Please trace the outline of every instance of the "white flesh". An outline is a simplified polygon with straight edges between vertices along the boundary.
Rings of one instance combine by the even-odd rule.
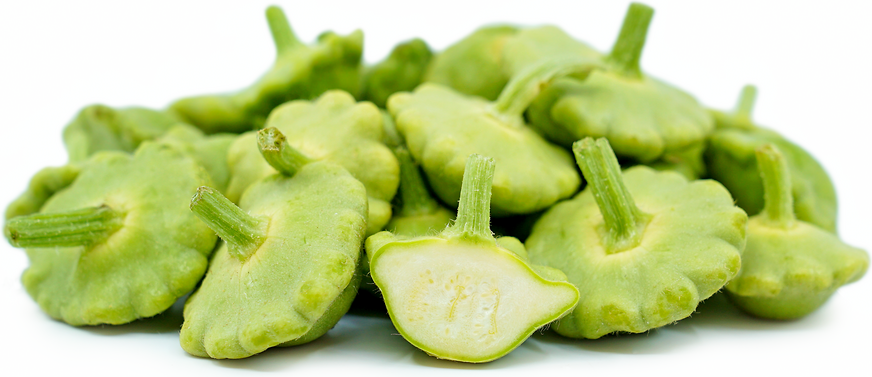
[[[380,255],[372,273],[382,291],[398,330],[412,343],[437,357],[470,361],[485,361],[506,353],[518,345],[537,328],[551,321],[571,309],[577,297],[577,291],[567,283],[548,282],[534,274],[526,264],[508,252],[495,249],[460,245],[435,244],[429,247],[390,248]]]

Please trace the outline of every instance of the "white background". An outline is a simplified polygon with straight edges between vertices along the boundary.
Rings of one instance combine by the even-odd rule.
[[[505,358],[482,366],[438,361],[408,345],[395,331],[386,317],[359,314],[345,317],[327,336],[306,346],[271,351],[242,361],[216,361],[188,356],[178,345],[180,307],[156,318],[124,326],[76,328],[48,319],[24,291],[18,278],[27,265],[26,254],[0,242],[0,376],[62,374],[151,376],[159,374],[212,376],[275,373],[417,375],[480,371],[519,375],[563,370],[573,375],[626,374],[785,375],[838,374],[872,375],[868,362],[872,353],[872,276],[840,290],[822,309],[801,320],[789,322],[762,321],[743,316],[719,296],[707,301],[690,319],[648,333],[584,341],[564,339],[550,333],[537,334]],[[0,158],[3,168],[0,203],[3,207],[23,190],[30,176],[43,166],[64,164],[67,158],[60,137],[62,128],[82,106],[96,102],[116,106],[139,105],[158,108],[181,96],[233,90],[250,84],[272,63],[273,48],[263,14],[265,1],[148,1],[133,2],[83,1],[47,2],[0,1]],[[642,62],[643,69],[686,90],[710,107],[731,108],[742,85],[751,82],[761,88],[755,113],[758,122],[777,129],[818,157],[836,183],[840,202],[839,233],[848,244],[871,249],[869,155],[872,24],[868,20],[872,6],[869,2],[649,1],[656,10]],[[366,33],[365,59],[371,63],[382,59],[396,43],[418,35],[440,50],[485,23],[501,21],[530,25],[553,23],[601,50],[608,50],[619,28],[627,2],[537,1],[436,1],[424,3],[376,1],[276,2],[284,7],[295,31],[307,43],[328,28],[344,34],[361,27]]]

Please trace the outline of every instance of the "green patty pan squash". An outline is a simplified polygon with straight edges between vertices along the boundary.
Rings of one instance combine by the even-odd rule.
[[[365,188],[342,167],[329,161],[311,161],[288,145],[281,133],[271,127],[258,134],[263,156],[279,173],[264,178],[247,190],[238,207],[215,190],[206,187],[200,188],[191,202],[191,210],[218,233],[224,243],[212,259],[209,270],[202,284],[185,305],[180,340],[182,347],[192,355],[222,359],[235,359],[248,357],[275,346],[297,345],[316,339],[332,328],[349,307],[356,294],[361,276],[358,267],[366,227],[367,203]]]
[[[310,159],[331,161],[342,166],[365,186],[370,199],[368,225],[370,234],[380,231],[391,217],[391,201],[396,193],[399,182],[399,168],[397,160],[389,148],[382,143],[384,137],[383,116],[376,106],[368,102],[357,103],[350,94],[338,90],[326,92],[314,102],[301,100],[289,102],[274,110],[267,121],[267,126],[277,128],[285,135],[289,144]],[[257,149],[256,133],[250,132],[240,136],[231,147],[228,156],[231,174],[227,197],[236,203],[245,190],[256,180],[274,173],[274,169],[264,161]]]
[[[772,319],[793,319],[803,317],[820,307],[840,286],[859,280],[868,269],[869,256],[865,251],[842,243],[835,234],[809,223],[797,219],[794,212],[792,182],[789,161],[774,144],[765,144],[757,149],[756,154],[761,174],[765,201],[764,210],[750,219],[747,234],[747,242],[740,274],[726,286],[728,297],[742,310],[755,316]]]
[[[531,125],[553,142],[566,146],[585,137],[606,137],[618,156],[632,158],[644,163],[654,161],[666,153],[684,150],[695,144],[701,144],[714,128],[714,123],[709,113],[690,95],[678,89],[642,73],[639,63],[653,11],[650,7],[633,2],[629,7],[619,36],[610,53],[604,59],[604,67],[593,71],[583,80],[568,78],[559,80],[547,88],[531,105],[528,114]]]
[[[397,92],[412,90],[422,82],[425,71],[432,58],[433,54],[429,47],[423,40],[416,38],[396,45],[385,60],[365,69],[363,76],[363,84],[360,97],[363,100],[372,102],[381,108],[386,107],[388,97]]]
[[[787,159],[793,193],[793,201],[795,214],[798,219],[834,233],[837,229],[837,198],[834,186],[828,174],[817,160],[803,148],[786,139],[775,131],[754,125],[751,121],[751,112],[756,94],[756,89],[750,85],[743,90],[736,113],[730,114],[715,111],[718,128],[710,137],[704,156],[709,175],[723,184],[733,195],[738,206],[742,208],[750,215],[757,215],[764,207],[764,187],[758,167],[755,152],[758,147],[768,143],[774,144]]]
[[[588,45],[573,38],[561,29],[551,25],[519,29],[512,37],[507,39],[502,49],[503,59],[502,71],[510,78],[543,60],[568,59],[595,63],[600,63],[603,59],[602,54]]]
[[[580,178],[571,156],[566,150],[550,143],[526,125],[522,114],[529,103],[552,78],[564,74],[589,70],[591,65],[567,60],[545,60],[512,79],[495,102],[488,102],[478,97],[464,95],[441,85],[429,83],[422,84],[413,93],[397,93],[389,99],[388,108],[414,159],[419,162],[437,196],[450,205],[458,203],[466,158],[473,153],[491,156],[497,163],[493,189],[492,210],[495,216],[531,213],[548,207],[557,201],[575,194],[580,184]]]
[[[527,28],[505,25],[495,25],[481,28],[437,55],[428,68],[424,80],[449,87],[463,94],[479,96],[489,100],[495,100],[510,80],[514,76],[545,59],[570,59],[594,62],[602,61],[601,54],[587,45],[572,38],[559,28],[551,25]]]
[[[460,41],[434,56],[427,69],[424,76],[424,82],[439,84],[453,89],[460,93],[482,97],[488,100],[496,100],[511,77],[504,72],[502,49],[507,40],[518,31],[517,27],[505,25],[494,25],[482,27]]]
[[[166,144],[146,142],[132,155],[120,152],[100,152],[90,158],[70,185],[52,196],[42,207],[40,213],[13,218],[6,222],[5,234],[13,246],[25,248],[31,265],[22,275],[22,282],[27,291],[48,315],[74,325],[121,324],[163,312],[179,298],[191,291],[203,276],[216,241],[215,233],[188,211],[186,204],[195,188],[211,183],[207,174],[192,158]]]
[[[330,89],[341,89],[357,94],[360,86],[360,68],[363,40],[362,32],[356,31],[345,37],[329,32],[322,33],[314,45],[308,46],[299,41],[291,28],[283,11],[274,5],[266,10],[266,16],[277,50],[276,60],[271,68],[254,85],[232,94],[207,95],[183,98],[170,105],[168,112],[208,133],[230,132],[239,133],[261,128],[271,110],[277,106],[290,100],[315,98]]]
[[[472,155],[467,162],[457,221],[437,235],[409,238],[382,231],[366,240],[366,252],[371,268],[372,277],[382,293],[392,322],[401,335],[413,345],[438,358],[474,363],[491,361],[504,356],[519,345],[537,329],[563,316],[577,304],[578,292],[559,270],[528,264],[523,243],[512,237],[494,238],[489,228],[490,190],[494,172],[494,160],[478,155]]]
[[[531,262],[561,269],[580,292],[579,303],[575,310],[550,328],[567,337],[596,339],[613,332],[639,333],[675,322],[692,314],[699,302],[715,293],[739,272],[748,216],[733,204],[732,198],[723,186],[713,180],[689,181],[675,172],[659,172],[644,166],[633,167],[622,173],[614,153],[605,139],[586,138],[573,145],[576,158],[588,183],[587,188],[574,198],[555,205],[536,223],[526,243]]]
[[[63,140],[68,153],[70,162],[80,162],[85,160],[93,154],[99,151],[121,151],[131,153],[144,141],[158,138],[179,121],[164,113],[146,108],[134,107],[116,109],[102,105],[92,105],[83,108],[69,124],[63,129]]]

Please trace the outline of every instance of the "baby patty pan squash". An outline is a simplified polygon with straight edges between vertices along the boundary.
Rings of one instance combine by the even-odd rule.
[[[31,265],[22,275],[22,282],[27,291],[48,315],[74,325],[121,324],[160,313],[168,308],[180,297],[190,292],[201,279],[216,241],[215,234],[186,209],[190,194],[199,186],[212,184],[206,172],[188,155],[164,143],[146,142],[132,155],[116,151],[96,153],[83,165],[73,181],[48,199],[38,213],[8,219],[4,232],[13,246],[25,248]]]
[[[733,195],[738,206],[742,208],[750,215],[757,215],[764,207],[764,187],[757,161],[755,150],[765,144],[770,143],[776,146],[787,160],[793,195],[794,210],[797,218],[831,232],[835,233],[837,229],[837,200],[835,188],[829,176],[822,166],[809,152],[772,130],[755,125],[751,119],[751,112],[756,94],[756,89],[752,86],[746,86],[743,90],[737,110],[733,113],[714,112],[718,128],[710,137],[704,156],[708,171],[711,177],[722,183]]]
[[[310,46],[304,44],[296,37],[283,11],[278,6],[270,6],[265,13],[277,50],[277,55],[273,66],[256,82],[243,90],[230,94],[205,95],[183,98],[170,105],[168,112],[187,123],[197,126],[207,133],[231,132],[240,133],[261,128],[272,109],[285,102],[296,99],[312,99],[331,89],[341,89],[357,94],[360,86],[360,66],[362,54],[363,36],[359,30],[345,37],[329,32],[322,33],[315,44]]]
[[[761,175],[765,201],[763,211],[751,218],[748,226],[747,245],[740,274],[725,287],[729,298],[741,309],[755,316],[773,319],[794,319],[807,315],[821,306],[841,286],[858,280],[865,274],[869,264],[869,256],[865,251],[845,244],[834,234],[813,224],[798,219],[795,212],[790,163],[774,144],[764,144],[755,151]]]
[[[528,114],[530,125],[554,142],[568,147],[574,142],[585,137],[606,137],[617,155],[645,163],[653,161],[665,154],[679,152],[703,143],[705,139],[714,129],[714,123],[708,112],[690,95],[642,72],[640,66],[641,53],[647,37],[648,27],[653,16],[653,8],[634,2],[629,8],[618,37],[611,51],[603,60],[603,67],[594,70],[584,79],[563,78],[550,86],[531,104]]]
[[[220,235],[224,243],[212,259],[207,276],[185,305],[180,341],[183,348],[193,355],[220,359],[249,357],[272,347],[302,344],[318,338],[334,326],[348,309],[357,292],[362,274],[358,271],[362,245],[366,228],[367,200],[364,186],[339,165],[328,161],[313,161],[292,148],[277,129],[267,128],[258,133],[258,143],[263,157],[278,172],[255,182],[243,196],[239,208],[215,190],[202,186],[191,201],[191,210]]]
[[[614,332],[638,333],[669,324],[691,315],[699,303],[719,290],[739,272],[748,216],[734,204],[724,186],[712,180],[688,181],[676,172],[659,172],[644,166],[633,167],[622,173],[614,153],[605,139],[586,138],[573,145],[576,159],[589,186],[574,198],[555,205],[536,223],[526,243],[531,262],[561,269],[580,292],[579,305],[551,328],[567,337],[595,339]]]
[[[427,236],[407,237],[382,231],[366,240],[366,252],[373,280],[382,292],[391,319],[400,334],[412,344],[437,358],[476,363],[494,360],[505,355],[519,345],[537,329],[569,312],[577,304],[578,292],[559,270],[529,263],[522,243],[513,237],[494,238],[489,228],[490,194],[495,165],[493,159],[471,154],[466,165],[457,221],[440,233]]]

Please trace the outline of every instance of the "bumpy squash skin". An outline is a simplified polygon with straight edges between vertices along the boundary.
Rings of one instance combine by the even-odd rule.
[[[366,186],[369,201],[368,235],[380,231],[391,218],[391,201],[396,193],[399,183],[399,165],[396,158],[388,147],[383,144],[384,134],[383,124],[384,117],[377,107],[368,102],[356,102],[350,94],[337,90],[326,92],[315,101],[291,101],[275,109],[267,121],[267,126],[277,128],[285,135],[290,145],[312,159],[332,161],[342,166]],[[255,131],[241,135],[231,146],[227,156],[231,174],[226,196],[232,201],[237,202],[248,187],[256,181],[276,172],[261,156],[257,148]]]
[[[239,206],[251,215],[270,218],[265,241],[243,262],[230,254],[226,244],[219,249],[213,258],[207,275],[200,287],[187,301],[184,311],[185,321],[181,331],[180,344],[189,353],[202,357],[238,359],[248,357],[275,346],[300,344],[313,340],[331,328],[347,310],[356,293],[362,275],[358,270],[361,248],[366,227],[367,204],[365,188],[344,169],[330,162],[316,161],[306,165],[291,178],[276,173],[256,183],[244,194]]]
[[[623,179],[638,208],[651,216],[638,246],[612,254],[607,253],[602,243],[603,217],[590,190],[584,190],[573,199],[556,204],[536,223],[526,243],[530,259],[534,263],[561,269],[579,289],[581,296],[577,308],[551,328],[567,337],[595,339],[614,332],[638,333],[669,324],[689,316],[700,302],[716,292],[739,272],[748,216],[732,203],[732,198],[722,185],[710,180],[688,182],[683,176],[673,172],[657,172],[647,167],[639,166],[624,171]]]
[[[837,229],[837,210],[838,206],[835,188],[828,174],[816,159],[803,149],[775,132],[761,127],[748,129],[721,127],[710,138],[704,155],[709,175],[723,184],[732,194],[738,206],[742,208],[751,216],[758,214],[764,208],[763,186],[754,151],[763,144],[772,143],[784,154],[791,172],[795,211],[797,219],[813,224],[834,234]]]
[[[837,236],[813,225],[798,221],[791,229],[780,229],[770,226],[757,217],[752,217],[748,227],[748,242],[743,258],[743,265],[739,275],[727,285],[726,290],[729,298],[742,310],[752,315],[763,318],[785,320],[804,317],[822,306],[837,289],[843,285],[859,280],[868,269],[869,256],[865,251],[842,243]]]
[[[559,200],[570,196],[579,188],[580,180],[570,154],[565,150],[546,141],[527,126],[509,126],[492,116],[488,109],[489,103],[478,98],[462,95],[440,85],[424,83],[412,93],[400,93],[391,97],[387,106],[400,132],[405,138],[412,155],[424,171],[433,190],[443,202],[452,205],[458,202],[466,158],[472,153],[487,155],[495,159],[497,166],[494,180],[492,204],[494,216],[531,213],[545,208]]]
[[[199,186],[211,184],[208,175],[192,158],[166,144],[146,142],[132,155],[115,151],[97,153],[86,163],[73,183],[50,198],[41,209],[40,213],[52,213],[104,205],[124,214],[123,226],[104,241],[87,246],[25,249],[31,264],[22,277],[22,282],[27,291],[48,315],[73,325],[122,324],[141,318],[153,316],[167,309],[180,297],[191,291],[204,275],[216,238],[215,233],[193,215],[187,207],[191,194]]]
[[[70,123],[64,128],[63,139],[71,163],[82,162],[95,153],[101,151],[120,151],[133,153],[142,142],[159,138],[179,121],[167,114],[158,111],[140,107],[133,107],[117,109],[98,104],[88,106],[82,109]]]

